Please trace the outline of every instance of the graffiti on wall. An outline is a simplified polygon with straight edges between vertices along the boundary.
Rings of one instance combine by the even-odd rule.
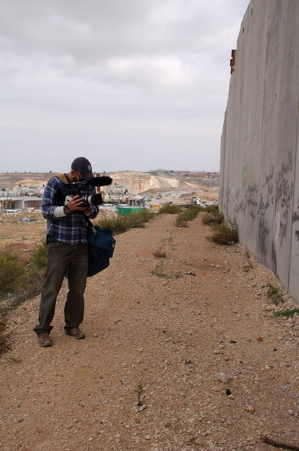
[[[274,225],[273,216],[276,224],[274,234],[274,238],[275,246],[283,246],[283,241],[287,238],[290,225],[290,218],[289,211],[294,194],[293,167],[293,151],[288,152],[286,161],[282,162],[278,172],[275,175],[274,165],[270,166],[269,171],[266,175],[264,181],[259,187],[257,183],[252,183],[247,185],[244,196],[241,195],[240,189],[235,191],[234,208],[235,221],[238,222],[238,214],[248,215],[247,217],[258,223],[258,229],[259,249],[262,254],[269,252],[268,245],[272,247],[272,243],[267,244],[267,236],[271,234],[272,224]],[[247,166],[243,166],[242,171],[242,185],[244,186],[250,178],[248,172]],[[299,241],[299,230],[296,234]],[[295,220],[299,219],[298,213]]]

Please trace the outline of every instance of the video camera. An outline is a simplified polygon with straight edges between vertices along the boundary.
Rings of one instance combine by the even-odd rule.
[[[78,182],[73,182],[68,184],[64,184],[63,188],[56,194],[55,204],[62,206],[67,204],[71,197],[75,195],[79,195],[83,201],[81,207],[87,207],[93,205],[99,205],[103,204],[102,196],[100,193],[94,194],[90,194],[89,186],[104,186],[112,184],[112,178],[108,176],[102,176],[100,177],[94,177],[88,181],[83,179]]]

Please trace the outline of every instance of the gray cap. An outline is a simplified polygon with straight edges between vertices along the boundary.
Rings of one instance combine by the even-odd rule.
[[[88,180],[89,180],[94,177],[92,170],[92,167],[90,163],[86,158],[82,157],[78,157],[72,162],[71,169],[77,171],[81,173],[83,179]]]

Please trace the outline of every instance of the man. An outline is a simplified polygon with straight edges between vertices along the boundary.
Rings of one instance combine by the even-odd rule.
[[[63,204],[59,200],[65,183],[79,182],[81,178],[88,181],[94,176],[90,162],[84,156],[74,159],[69,174],[59,174],[51,178],[45,187],[42,204],[42,213],[47,222],[47,235],[48,253],[45,285],[41,297],[38,324],[34,329],[41,347],[48,347],[52,345],[52,340],[49,335],[52,329],[51,323],[54,316],[56,301],[59,292],[65,275],[67,275],[69,289],[64,309],[65,323],[64,333],[79,340],[86,337],[79,327],[83,320],[84,310],[84,294],[86,285],[88,265],[87,230],[87,223],[85,216],[91,219],[95,218],[99,211],[98,206],[82,206],[83,200],[79,195],[72,196],[69,201]],[[88,185],[88,189],[92,195],[96,190]]]

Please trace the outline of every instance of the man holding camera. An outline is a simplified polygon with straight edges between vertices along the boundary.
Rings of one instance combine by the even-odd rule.
[[[88,265],[87,226],[86,217],[92,219],[97,216],[99,209],[97,205],[87,205],[80,195],[64,196],[63,204],[59,200],[65,191],[65,186],[81,180],[90,181],[93,177],[92,167],[89,161],[83,157],[74,159],[69,174],[59,174],[51,178],[45,187],[42,204],[42,213],[47,222],[47,235],[48,253],[45,285],[41,296],[38,324],[34,329],[41,347],[48,347],[52,345],[52,340],[49,335],[52,329],[51,323],[54,316],[56,300],[65,276],[67,277],[69,289],[64,309],[65,323],[65,334],[78,339],[82,339],[86,337],[79,327],[83,320],[84,310],[84,294],[86,285]],[[95,188],[87,183],[86,191],[90,194],[95,194]]]

